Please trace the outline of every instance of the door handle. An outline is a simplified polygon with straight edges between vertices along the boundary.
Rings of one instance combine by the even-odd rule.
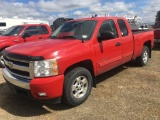
[[[121,44],[122,43],[118,42],[114,45],[118,47],[119,46],[121,46]]]
[[[42,37],[39,37],[39,39],[42,39]]]

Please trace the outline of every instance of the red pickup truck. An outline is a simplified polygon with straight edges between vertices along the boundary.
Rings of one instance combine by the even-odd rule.
[[[7,47],[17,44],[21,43],[26,42],[37,40],[42,40],[49,37],[51,35],[51,31],[48,25],[46,24],[23,24],[25,25],[21,25],[13,26],[8,29],[4,32],[2,34],[0,37],[0,58],[4,59],[2,57],[2,51]],[[0,65],[1,67],[2,65],[2,64]]]
[[[155,43],[160,43],[160,21],[157,21],[154,26],[153,29],[154,27],[154,35]]]
[[[148,60],[151,56],[151,51],[154,42],[154,38],[153,31],[141,31],[143,30],[132,31],[128,22],[125,18],[119,17],[96,17],[94,18],[86,18],[74,20],[67,22],[54,31],[51,36],[49,40],[29,43],[14,46],[7,48],[3,53],[5,66],[2,71],[4,78],[13,91],[19,94],[38,100],[47,102],[51,102],[51,101],[55,103],[60,102],[61,98],[68,104],[72,106],[76,106],[84,102],[88,97],[91,91],[92,86],[96,86],[96,76],[134,59],[136,59],[137,63],[142,66],[147,64]]]

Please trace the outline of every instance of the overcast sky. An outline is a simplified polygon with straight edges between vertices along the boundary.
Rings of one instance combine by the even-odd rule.
[[[7,0],[9,1],[4,0],[0,0],[0,8],[1,12],[0,13],[0,17],[10,17],[17,16],[22,18],[31,17],[35,19],[43,19],[47,20],[51,22],[57,18],[60,17],[67,17],[74,18],[85,17],[89,17],[94,14],[100,15],[104,15],[109,13],[111,16],[120,15],[122,16],[127,15],[128,17],[132,17],[136,14],[139,18],[139,21],[144,22],[154,22],[155,20],[156,13],[160,10],[160,0]]]

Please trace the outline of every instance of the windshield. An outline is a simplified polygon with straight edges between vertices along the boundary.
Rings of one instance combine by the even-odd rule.
[[[91,37],[94,29],[97,22],[98,21],[92,20],[86,20],[84,21],[75,21],[67,22],[62,25],[58,28],[52,33],[51,38],[58,39],[72,39],[89,40]]]
[[[1,34],[3,35],[1,36],[18,36],[21,31],[23,30],[24,26],[13,26],[9,28]]]

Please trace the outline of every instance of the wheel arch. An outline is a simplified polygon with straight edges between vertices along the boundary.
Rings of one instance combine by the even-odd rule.
[[[96,79],[95,75],[94,68],[93,64],[91,60],[83,60],[85,61],[81,61],[72,65],[65,69],[67,70],[64,71],[64,75],[65,75],[72,70],[77,67],[83,67],[87,69],[91,74],[93,79],[93,85],[91,86],[96,87]]]

